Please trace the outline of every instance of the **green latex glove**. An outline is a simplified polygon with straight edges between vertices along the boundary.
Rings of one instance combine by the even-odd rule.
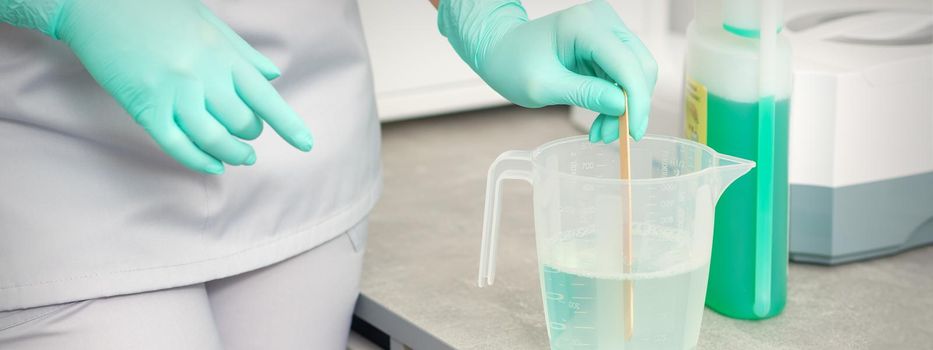
[[[609,4],[602,1],[591,1],[529,22],[522,4],[516,0],[440,0],[438,22],[439,28],[459,55],[479,76],[504,97],[519,105],[532,108],[558,104],[576,105],[600,113],[590,130],[590,141],[611,142],[619,138],[618,117],[629,107],[631,137],[637,140],[643,136],[647,128],[650,102],[657,76],[657,64],[643,43],[628,30]],[[627,92],[630,106],[626,106],[620,86]]]
[[[278,94],[269,82],[281,73],[271,62],[248,44],[197,0],[167,0],[151,1],[129,0],[40,0],[36,1],[0,0],[0,18],[15,25],[37,29],[67,44],[94,77],[154,139],[165,152],[184,165],[196,171],[220,175],[224,170],[224,163],[235,165],[252,165],[256,160],[254,149],[239,139],[254,139],[261,133],[264,119],[284,140],[302,151],[310,151],[313,141],[307,126]]]

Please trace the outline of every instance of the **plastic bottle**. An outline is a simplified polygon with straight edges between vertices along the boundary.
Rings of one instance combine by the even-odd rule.
[[[719,152],[756,161],[757,167],[738,180],[724,192],[716,208],[712,255],[706,303],[713,310],[729,317],[745,319],[763,319],[778,315],[785,305],[788,252],[788,116],[792,82],[791,57],[789,43],[780,33],[780,2],[776,0],[696,0],[696,18],[688,27],[684,93],[686,137],[707,144]]]

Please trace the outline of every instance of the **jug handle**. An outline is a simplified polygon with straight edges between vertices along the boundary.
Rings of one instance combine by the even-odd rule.
[[[485,202],[483,231],[480,260],[478,286],[482,287],[492,285],[495,278],[495,270],[497,245],[500,225],[501,201],[501,181],[508,179],[524,180],[532,184],[532,171],[533,165],[530,151],[512,150],[502,153],[492,164],[488,172]]]

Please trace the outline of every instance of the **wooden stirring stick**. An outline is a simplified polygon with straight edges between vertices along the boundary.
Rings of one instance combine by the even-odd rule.
[[[624,186],[625,194],[623,200],[623,216],[624,224],[622,225],[623,255],[624,259],[623,270],[624,275],[623,282],[624,312],[624,324],[625,322],[624,337],[625,340],[629,340],[633,337],[634,321],[634,297],[633,282],[630,275],[633,262],[632,249],[632,235],[631,184],[627,181]],[[620,172],[620,179],[626,181],[631,179],[630,158],[629,130],[628,115],[628,104],[627,95],[623,89],[623,94],[625,97],[625,110],[623,114],[619,119]]]

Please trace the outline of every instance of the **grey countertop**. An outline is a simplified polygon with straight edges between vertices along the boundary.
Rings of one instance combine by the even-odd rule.
[[[548,349],[535,253],[530,185],[520,181],[506,182],[503,194],[504,202],[496,285],[481,289],[476,286],[482,222],[483,197],[487,168],[499,153],[511,149],[531,149],[547,141],[581,133],[570,125],[565,107],[532,110],[510,107],[383,125],[384,195],[371,217],[370,232],[357,315],[414,349]],[[886,258],[834,267],[790,264],[787,307],[782,315],[766,321],[731,320],[706,309],[698,348],[704,349],[933,349],[933,247],[928,246]]]

